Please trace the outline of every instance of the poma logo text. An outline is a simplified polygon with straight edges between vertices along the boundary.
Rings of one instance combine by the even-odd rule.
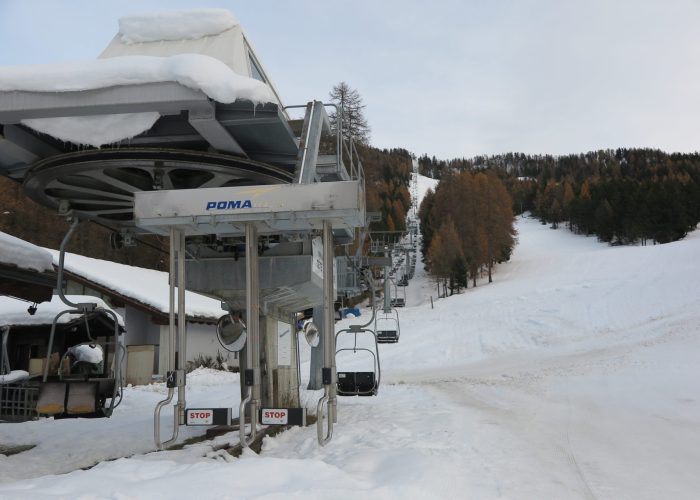
[[[239,200],[217,201],[209,201],[206,206],[206,210],[226,210],[235,209],[252,208],[251,200]]]

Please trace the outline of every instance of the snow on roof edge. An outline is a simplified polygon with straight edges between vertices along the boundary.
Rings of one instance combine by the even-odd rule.
[[[27,302],[22,300],[4,296],[0,296],[0,325],[7,326],[44,325],[51,325],[54,319],[59,312],[71,309],[63,303],[57,295],[54,295],[51,301],[38,304],[35,314],[31,315],[27,312]],[[103,300],[98,297],[81,295],[66,295],[67,300],[77,303],[96,303],[98,307],[115,313],[117,317],[118,323],[122,328],[125,327],[124,318],[112,308],[106,304]],[[71,322],[80,317],[80,314],[65,314],[59,318],[58,324],[63,324]]]
[[[200,54],[179,54],[167,57],[147,56],[123,56],[65,64],[14,66],[0,66],[0,91],[61,92],[93,90],[122,85],[134,85],[152,83],[175,82],[192,89],[201,91],[213,100],[223,103],[231,103],[240,99],[249,100],[255,104],[276,102],[276,97],[268,85],[252,78],[238,74],[221,61],[213,57]],[[133,137],[151,128],[160,115],[155,112],[122,115],[107,115],[25,119],[22,123],[35,130],[72,143],[97,147]]]
[[[66,253],[65,264],[66,271],[98,285],[105,289],[128,298],[138,303],[167,315],[169,307],[168,293],[169,289],[168,280],[168,273],[84,256],[78,254]],[[215,321],[224,314],[220,301],[186,289],[186,316],[191,321]],[[47,249],[54,256],[54,261],[58,264],[58,251]]]
[[[43,248],[4,232],[0,232],[0,264],[7,265],[13,265],[21,269],[31,270],[39,272],[53,271],[53,260],[51,254]]]
[[[59,92],[92,90],[124,85],[133,85],[149,83],[177,82],[187,87],[204,92],[207,96],[221,103],[231,103],[238,99],[246,99],[257,103],[274,102],[274,97],[265,83],[236,73],[221,61],[213,57],[201,54],[179,54],[165,57],[132,55],[61,64],[5,66],[0,66],[0,91]]]
[[[150,12],[122,17],[118,21],[121,40],[127,44],[150,42],[196,39],[219,34],[239,24],[234,15],[226,9],[203,8],[199,9]]]

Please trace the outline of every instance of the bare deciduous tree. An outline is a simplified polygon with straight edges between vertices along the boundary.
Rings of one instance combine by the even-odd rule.
[[[342,110],[343,116],[341,123],[342,124],[343,136],[347,139],[351,138],[355,141],[365,145],[369,144],[371,130],[364,115],[364,110],[365,106],[359,93],[356,89],[351,88],[346,82],[341,82],[334,86],[329,95],[331,100]],[[332,111],[330,115],[331,124],[334,129],[337,127],[338,119],[336,111]]]

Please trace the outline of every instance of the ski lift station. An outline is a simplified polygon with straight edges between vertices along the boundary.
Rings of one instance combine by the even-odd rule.
[[[350,242],[366,222],[363,169],[352,142],[343,138],[342,130],[331,130],[329,115],[343,110],[316,100],[285,108],[268,74],[232,13],[217,8],[182,12],[166,12],[121,18],[117,35],[96,60],[72,64],[5,68],[0,75],[0,174],[21,183],[27,195],[73,223],[62,244],[57,289],[66,309],[54,320],[54,328],[62,315],[110,316],[114,313],[93,301],[75,302],[61,292],[64,248],[80,221],[97,220],[114,228],[121,242],[131,242],[136,235],[155,234],[170,238],[170,288],[169,337],[159,347],[167,353],[167,397],[155,408],[155,442],[160,449],[176,441],[180,425],[231,424],[231,408],[188,408],[186,400],[186,321],[178,321],[178,312],[185,310],[185,288],[222,300],[222,316],[218,330],[223,348],[241,353],[240,445],[247,446],[255,439],[259,424],[303,424],[306,410],[300,407],[297,337],[279,333],[294,324],[297,312],[314,308],[314,328],[307,329],[305,337],[313,345],[310,388],[325,390],[317,405],[318,440],[322,445],[330,441],[337,416],[334,320],[334,245]],[[69,374],[49,371],[50,347],[39,389],[37,412],[59,416],[108,416],[121,398],[123,347],[118,327],[109,341],[115,359],[96,372]],[[169,406],[170,418],[160,414]]]

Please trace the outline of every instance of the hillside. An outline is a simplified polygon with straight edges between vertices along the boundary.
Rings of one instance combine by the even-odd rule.
[[[377,398],[341,398],[333,441],[323,449],[317,446],[315,428],[295,428],[265,442],[261,456],[248,453],[236,461],[212,448],[218,443],[237,440],[237,433],[178,451],[150,454],[153,406],[166,390],[158,386],[130,388],[111,421],[41,421],[0,428],[0,442],[11,444],[41,443],[35,449],[0,459],[0,495],[4,498],[48,498],[86,494],[159,498],[192,496],[256,498],[573,498],[696,498],[700,483],[695,464],[700,463],[700,367],[696,361],[700,346],[700,291],[695,282],[700,270],[700,233],[695,231],[682,241],[658,246],[612,247],[562,229],[552,230],[533,219],[518,218],[519,243],[509,263],[499,266],[499,280],[429,304],[433,287],[420,266],[407,290],[408,306],[401,311],[401,340],[397,345],[381,345],[382,385]],[[237,406],[237,376],[204,372],[192,377],[187,403]],[[99,461],[134,454],[138,455],[61,476],[36,476],[70,471]],[[304,393],[308,406],[316,402],[319,393]],[[344,359],[344,367],[361,366],[362,360]],[[204,431],[188,427],[185,436]],[[94,436],[103,436],[96,447]]]

